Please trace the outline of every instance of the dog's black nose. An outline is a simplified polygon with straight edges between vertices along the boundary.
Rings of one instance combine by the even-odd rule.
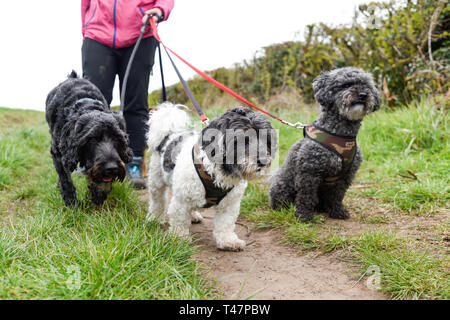
[[[360,92],[358,96],[360,99],[365,99],[366,98],[368,94],[365,92]]]
[[[266,157],[260,157],[258,158],[257,159],[257,165],[258,167],[262,167],[266,165],[267,165],[268,161]]]
[[[109,162],[105,165],[104,170],[106,175],[111,176],[117,175],[119,167],[117,163],[113,162]]]

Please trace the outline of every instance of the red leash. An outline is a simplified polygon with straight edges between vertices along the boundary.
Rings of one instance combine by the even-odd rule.
[[[231,95],[242,102],[279,121],[284,124],[299,129],[301,129],[306,126],[300,122],[295,123],[291,123],[283,119],[277,117],[253,104],[238,94],[234,91],[205,73],[195,67],[188,62],[172,50],[164,45],[157,32],[157,27],[155,21],[152,19],[148,19],[151,26],[155,39],[161,43],[166,50],[168,50],[184,63],[192,69],[203,78],[219,88],[224,91]]]

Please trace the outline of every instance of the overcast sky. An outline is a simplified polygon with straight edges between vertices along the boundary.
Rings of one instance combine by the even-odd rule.
[[[263,47],[278,42],[301,39],[306,25],[318,22],[323,22],[335,24],[351,22],[354,9],[361,3],[367,3],[367,0],[276,0],[175,0],[175,6],[169,20],[159,25],[159,33],[165,44],[201,70],[209,70],[224,66],[229,67],[236,63],[250,58]],[[32,0],[10,1],[1,0],[0,5],[0,39],[1,43],[0,58],[0,106],[44,110],[45,98],[49,91],[66,77],[73,68],[81,74],[81,35],[80,0],[48,0],[40,1]],[[159,68],[156,63],[150,83],[149,92],[161,87]],[[171,84],[177,81],[176,75],[165,59],[164,64],[167,84]],[[186,80],[195,74],[176,60],[176,62]],[[117,105],[119,101],[117,82],[112,105]]]

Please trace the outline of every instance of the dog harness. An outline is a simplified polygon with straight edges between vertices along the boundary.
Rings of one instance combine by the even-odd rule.
[[[329,132],[319,127],[313,123],[312,123],[305,127],[304,128],[304,137],[309,139],[323,146],[338,155],[342,159],[343,163],[343,167],[341,171],[337,176],[324,178],[326,182],[333,182],[341,179],[344,175],[350,169],[352,164],[355,157],[357,148],[356,137],[350,136],[340,136]]]
[[[198,144],[194,144],[192,151],[192,157],[195,168],[198,175],[205,189],[205,195],[206,203],[202,208],[210,208],[211,206],[218,205],[220,202],[233,188],[225,189],[218,187],[214,184],[214,180],[212,176],[208,174],[202,162],[198,157],[200,150]]]

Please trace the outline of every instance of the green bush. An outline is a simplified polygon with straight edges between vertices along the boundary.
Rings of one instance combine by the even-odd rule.
[[[297,92],[306,103],[313,102],[312,81],[322,71],[345,66],[356,66],[373,73],[386,102],[391,107],[404,105],[421,96],[436,93],[445,94],[448,90],[449,77],[450,43],[450,8],[444,0],[401,0],[385,2],[373,2],[361,6],[356,10],[351,24],[334,26],[321,23],[308,26],[303,41],[291,41],[266,47],[250,61],[245,61],[229,69],[221,68],[206,73],[256,103],[267,103],[268,99],[283,92]],[[198,76],[187,83],[199,102],[204,105],[209,105],[225,94]],[[188,100],[180,84],[168,87],[168,100],[188,104]],[[160,96],[160,91],[154,91],[149,98],[150,105],[156,104]]]

